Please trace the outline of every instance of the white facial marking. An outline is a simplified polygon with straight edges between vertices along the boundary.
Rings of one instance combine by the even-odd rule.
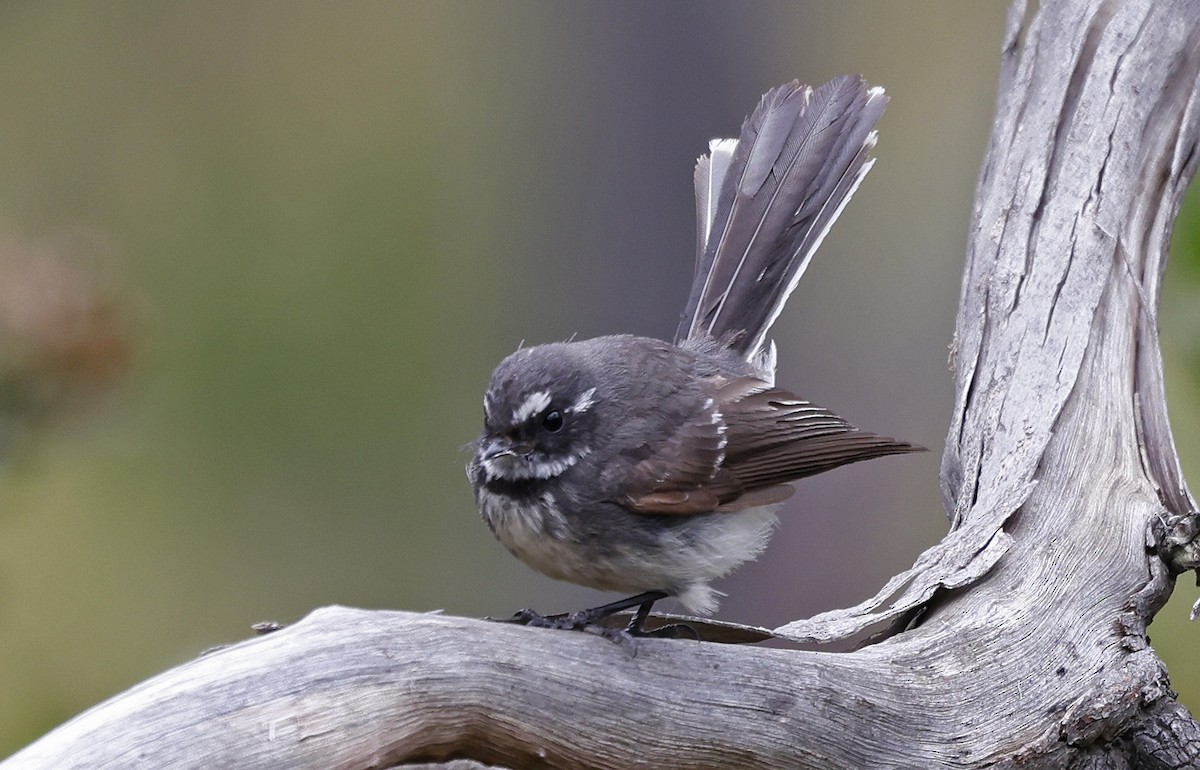
[[[582,394],[570,408],[570,411],[577,414],[581,414],[591,407],[594,403],[595,388],[590,388]]]
[[[502,455],[492,458],[484,459],[481,464],[489,480],[522,481],[532,479],[549,479],[558,476],[577,463],[586,452],[558,458],[539,458],[535,456],[509,455]]]
[[[722,467],[726,457],[726,449],[728,441],[727,431],[728,429],[723,420],[723,413],[719,410],[714,410],[712,414],[712,423],[716,425],[719,439],[718,442],[718,456],[716,461],[710,474],[710,479],[714,479]]]
[[[549,406],[551,399],[549,392],[545,391],[537,391],[528,395],[524,400],[513,412],[512,418],[514,424],[520,424],[537,414]]]

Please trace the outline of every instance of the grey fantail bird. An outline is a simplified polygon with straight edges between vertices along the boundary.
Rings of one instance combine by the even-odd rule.
[[[696,166],[697,260],[693,285],[673,343],[624,334],[520,349],[498,364],[484,399],[484,428],[467,471],[483,518],[499,540],[517,557],[548,576],[599,589],[638,594],[628,599],[571,614],[545,617],[524,609],[514,620],[537,626],[582,629],[619,610],[639,607],[627,631],[638,635],[654,601],[673,595],[689,610],[707,614],[717,607],[717,593],[709,584],[763,551],[776,522],[775,505],[792,494],[788,482],[861,460],[921,450],[914,445],[859,430],[839,416],[775,386],[775,348],[765,337],[826,233],[873,163],[874,127],[888,100],[882,90],[846,75],[815,89],[793,82],[768,91],[735,140],[715,140]]]

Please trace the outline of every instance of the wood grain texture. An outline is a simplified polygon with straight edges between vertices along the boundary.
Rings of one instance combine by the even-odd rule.
[[[867,604],[786,625],[777,632],[793,639],[841,639],[880,631],[874,642],[848,654],[647,639],[631,649],[588,634],[543,631],[441,616],[328,608],[292,627],[216,652],[163,674],[79,716],[2,764],[0,768],[232,767],[353,768],[461,760],[506,767],[1003,768],[1200,767],[1200,728],[1170,691],[1166,671],[1146,638],[1146,625],[1169,596],[1177,573],[1197,566],[1195,503],[1181,475],[1167,419],[1156,327],[1160,282],[1172,222],[1196,168],[1200,115],[1200,0],[1063,0],[1010,11],[994,130],[980,178],[955,338],[955,400],[941,479],[952,532]]]

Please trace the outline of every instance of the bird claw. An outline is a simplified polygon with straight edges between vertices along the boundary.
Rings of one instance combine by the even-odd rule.
[[[529,627],[562,630],[582,630],[590,625],[594,625],[586,612],[565,613],[550,615],[543,615],[532,609],[525,608],[517,611],[511,618],[498,619],[489,617],[484,619],[495,622],[510,623]]]
[[[538,628],[559,628],[558,622],[566,615],[556,615],[544,616],[532,609],[524,608],[514,613],[510,618],[498,618],[486,617],[485,620],[503,623],[508,623]]]
[[[549,615],[543,615],[532,609],[525,608],[517,611],[511,618],[484,618],[489,621],[515,624],[535,628],[581,631],[599,636],[618,644],[629,645],[636,652],[636,640],[640,638],[674,639],[689,638],[700,642],[699,633],[689,625],[676,623],[648,630],[633,622],[623,628],[605,625],[599,622],[604,616],[597,617],[597,613],[587,610]]]
[[[511,618],[499,621],[540,628],[583,631],[595,634],[619,643],[631,642],[640,637],[665,638],[679,638],[687,634],[699,642],[701,636],[692,628],[682,624],[673,624],[648,631],[643,627],[654,602],[667,596],[664,591],[648,591],[632,597],[596,607],[568,613],[545,616],[529,608],[519,610]],[[626,628],[612,627],[601,622],[630,607],[638,607]]]

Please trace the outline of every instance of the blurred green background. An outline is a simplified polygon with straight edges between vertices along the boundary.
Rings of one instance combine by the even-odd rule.
[[[670,336],[693,268],[692,164],[712,136],[732,135],[764,90],[793,77],[816,83],[849,71],[886,86],[893,100],[881,124],[880,161],[831,234],[776,329],[783,383],[867,428],[928,445],[931,453],[855,466],[802,484],[767,555],[726,581],[721,617],[768,626],[863,599],[945,532],[936,474],[952,398],[947,362],[974,184],[991,123],[1004,5],[946,2],[605,4],[505,3],[5,3],[0,10],[0,289],[62,344],[46,359],[11,342],[0,370],[0,394],[26,411],[0,423],[6,461],[0,472],[0,757],[90,705],[210,646],[245,638],[255,620],[292,621],[327,603],[501,616],[521,607],[570,610],[605,597],[540,577],[507,554],[478,519],[462,468],[480,423],[480,400],[492,366],[519,344],[615,332]],[[1200,226],[1194,199],[1178,240],[1164,314],[1173,414],[1193,480],[1200,477],[1200,445],[1187,428],[1200,420]],[[1200,706],[1200,664],[1185,652],[1197,631],[1184,620],[1195,591],[1185,585],[1152,630],[1187,704]],[[64,308],[61,317],[41,318],[28,304]]]

